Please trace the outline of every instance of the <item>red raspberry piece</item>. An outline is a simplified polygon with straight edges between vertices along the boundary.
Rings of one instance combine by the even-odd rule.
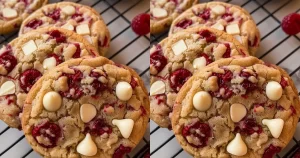
[[[104,133],[111,134],[112,132],[112,128],[105,122],[106,121],[100,118],[99,118],[95,120],[92,120],[94,121],[88,123],[85,128],[85,133],[91,133],[89,134],[100,136],[104,134]]]
[[[56,146],[58,140],[62,135],[60,127],[57,124],[53,123],[47,121],[47,122],[41,124],[33,127],[32,131],[32,135],[38,144],[42,146],[43,147],[48,148],[52,148]],[[43,142],[39,142],[37,138],[37,137],[41,137],[43,139],[48,139],[50,144],[43,144]]]
[[[102,83],[97,79],[102,76],[104,76],[100,74],[95,72],[91,72],[90,76],[95,78],[91,85],[95,90],[94,92],[89,92],[89,95],[95,95],[102,91],[105,91],[103,90],[107,89],[107,85],[103,83]]]
[[[224,85],[231,81],[231,80],[233,76],[233,74],[230,70],[224,69],[225,73],[224,71],[224,74],[218,73],[213,72],[212,75],[213,76],[217,76],[218,78],[218,84],[220,85]]]
[[[226,13],[224,14],[223,14],[221,18],[228,22],[232,22],[234,19],[231,13]]]
[[[59,19],[60,19],[60,11],[62,10],[58,9],[53,10],[52,12],[47,14],[46,16],[50,17],[51,18],[56,21]]]
[[[131,77],[131,81],[130,84],[133,89],[138,86],[138,84],[136,80],[135,81],[134,77]]]
[[[258,133],[259,135],[262,131],[262,127],[257,123],[255,119],[251,118],[247,118],[245,119],[244,119],[238,123],[237,127],[235,128],[235,132],[239,132],[243,134],[252,135],[254,133]]]
[[[263,158],[274,158],[272,157],[276,155],[275,154],[280,152],[281,151],[281,147],[277,147],[272,144],[265,150],[265,151],[263,155]]]
[[[202,30],[199,32],[199,36],[200,35],[202,39],[206,39],[207,42],[212,42],[216,41],[216,37],[213,33],[208,30]]]
[[[58,54],[51,53],[53,54],[49,54],[48,57],[48,58],[53,57],[54,57],[56,61],[56,65],[58,65],[62,63],[63,61],[62,57],[57,55]]]
[[[53,30],[47,33],[54,39],[56,39],[57,44],[58,43],[61,43],[66,41],[66,37],[59,31],[57,30]]]
[[[75,21],[79,23],[83,21],[85,19],[81,16],[84,15],[78,11],[80,10],[77,8],[76,9],[75,15],[74,13],[71,18],[75,20]]]
[[[207,20],[210,18],[210,9],[208,8],[204,10],[202,11],[204,12],[199,13],[197,16],[201,17],[202,19]]]
[[[169,78],[170,83],[170,87],[176,92],[178,92],[184,84],[192,75],[192,73],[186,69],[182,68],[180,68],[173,72],[172,73]]]
[[[233,94],[233,92],[231,88],[230,89],[229,85],[233,76],[232,72],[230,70],[224,69],[225,73],[224,74],[218,73],[212,73],[212,76],[217,76],[218,78],[218,80],[219,90],[215,92],[210,92],[211,95],[218,98],[226,99],[230,98]],[[225,90],[224,94],[220,94],[220,92],[221,88]]]
[[[255,83],[250,82],[248,79],[251,75],[252,76],[256,77],[258,75],[254,74],[253,75],[247,72],[242,71],[240,75],[240,76],[245,78],[243,82],[242,83],[243,88],[247,89],[246,90],[246,94],[247,93],[254,90],[258,88],[257,84]]]
[[[252,47],[259,45],[258,44],[258,38],[259,37],[255,36],[253,44],[252,45],[250,40],[248,40],[248,45]]]
[[[11,46],[8,45],[6,48],[6,49],[0,56],[0,64],[3,65],[7,72],[8,75],[12,70],[13,70],[17,63],[17,59],[12,55],[8,54],[12,52]]]
[[[72,57],[73,58],[80,58],[80,55],[81,51],[79,43],[74,43],[74,44],[76,48],[76,50]]]
[[[145,35],[149,33],[150,31],[150,15],[146,13],[142,13],[142,14],[137,15],[132,21],[131,25],[132,29],[136,34],[142,36],[140,35]]]
[[[60,94],[64,97],[71,99],[76,99],[80,98],[83,94],[83,92],[81,86],[81,80],[83,76],[82,72],[79,70],[74,69],[75,73],[73,74],[69,74],[63,73],[62,76],[66,76],[68,80],[67,79],[69,90],[64,92],[60,92]]]
[[[300,14],[294,13],[292,13],[284,17],[282,21],[281,26],[284,32],[289,35],[294,35],[300,32]]]
[[[193,21],[192,23],[192,20],[188,19],[184,19],[182,20],[176,24],[176,27],[181,27],[179,28],[185,29],[189,26],[192,25]]]
[[[38,70],[34,69],[29,69],[27,70],[26,70],[21,74],[19,78],[20,86],[27,94],[32,87],[38,80],[42,75]]]
[[[207,65],[213,62],[213,61],[210,56],[209,56],[205,53],[202,52],[199,56],[200,57],[204,57],[206,60],[206,65]]]
[[[29,27],[30,28],[35,29],[43,24],[43,21],[42,20],[34,19],[32,20],[25,25],[25,27]]]
[[[283,89],[288,86],[288,82],[285,80],[283,76],[281,78],[280,85],[281,85]]]
[[[158,74],[166,65],[167,63],[167,58],[162,55],[162,53],[161,46],[159,45],[156,46],[156,51],[150,55],[150,63],[157,71]]]
[[[225,47],[226,45],[226,50],[222,57],[224,58],[228,58],[231,57],[231,51],[230,44],[228,43],[224,43]]]
[[[103,47],[108,47],[108,39],[106,35],[103,43],[102,45],[100,38],[98,41],[98,46]]]
[[[190,125],[184,126],[182,130],[182,134],[183,136],[186,140],[190,145],[196,148],[201,148],[206,146],[208,140],[212,135],[211,129],[209,125],[205,123],[202,123],[198,121],[198,122],[195,123]],[[187,141],[187,136],[196,137],[198,138],[199,142],[198,144],[193,144]]]
[[[124,155],[130,153],[131,149],[131,147],[126,147],[121,144],[119,147],[119,148],[116,149],[113,155],[113,158],[123,158]]]
[[[166,104],[166,95],[164,94],[157,94],[159,95],[155,95],[154,99],[155,98],[156,101],[157,99],[157,104],[160,105],[161,103]]]

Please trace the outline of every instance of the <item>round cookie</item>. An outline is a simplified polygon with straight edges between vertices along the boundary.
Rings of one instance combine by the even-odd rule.
[[[150,3],[150,18],[151,16],[150,23],[150,30],[151,34],[155,34],[160,33],[168,29],[170,26],[173,20],[178,16],[184,11],[192,6],[198,2],[198,0],[151,0]]]
[[[260,60],[254,57],[246,57],[242,58],[231,58],[219,60],[199,71],[185,83],[177,96],[172,118],[172,126],[176,137],[183,149],[195,157],[219,157],[270,158],[281,151],[289,142],[292,138],[298,122],[300,110],[300,105],[298,96],[298,92],[292,80],[286,72],[275,65],[267,64]],[[203,103],[211,99],[212,101],[207,109],[203,110],[197,110],[208,106]],[[196,93],[208,93],[208,96],[202,97],[197,96]]]
[[[15,39],[1,49],[0,50],[0,104],[0,118],[11,127],[20,128],[21,124],[19,117],[19,115],[22,111],[22,109],[26,96],[30,89],[43,73],[61,63],[72,58],[77,58],[85,56],[99,56],[96,49],[87,41],[81,36],[71,31],[57,28],[43,28],[26,34]]]
[[[19,35],[21,35],[35,29],[40,28],[52,26],[58,27],[73,31],[81,35],[87,39],[95,48],[97,48],[100,55],[104,56],[107,51],[109,47],[110,41],[110,34],[108,30],[104,21],[97,11],[92,8],[88,6],[78,4],[70,2],[61,2],[57,3],[51,4],[44,6],[32,14],[23,22],[20,30]]]
[[[0,34],[6,34],[10,33],[19,28],[23,20],[25,19],[36,10],[44,5],[49,1],[47,0],[1,0],[0,3]]]
[[[259,46],[260,40],[260,34],[258,30],[254,21],[249,13],[244,9],[238,6],[226,3],[220,2],[210,2],[196,5],[187,10],[175,19],[172,24],[170,30],[169,35],[182,30],[193,27],[200,26],[205,26],[210,27],[224,31],[235,36],[249,51],[250,55],[255,56],[257,50]]]
[[[210,28],[200,27],[186,30],[182,32],[179,32],[170,36],[151,48],[150,53],[150,73],[151,77],[150,96],[150,105],[151,119],[157,123],[161,127],[167,127],[171,128],[171,123],[170,118],[175,98],[181,87],[193,73],[211,63],[222,58],[228,58],[232,56],[247,56],[248,52],[233,36],[229,35],[224,32]]]
[[[107,157],[120,158],[131,151],[139,142],[142,138],[147,128],[149,111],[149,101],[148,94],[141,78],[131,69],[122,65],[117,65],[111,61],[103,57],[86,59],[75,59],[65,62],[43,76],[34,86],[29,93],[25,103],[22,121],[22,126],[26,137],[33,149],[45,157],[95,157]],[[55,104],[50,104],[51,100],[47,95],[52,92],[58,94],[57,100],[63,100]],[[47,109],[57,109],[59,110],[51,111]]]

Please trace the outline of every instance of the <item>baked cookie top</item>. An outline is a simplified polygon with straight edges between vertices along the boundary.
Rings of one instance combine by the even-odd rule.
[[[70,2],[60,2],[44,6],[32,14],[23,22],[20,30],[19,35],[21,35],[35,29],[53,26],[62,28],[73,31],[80,35],[84,37],[96,48],[97,48],[100,55],[104,56],[108,49],[110,41],[110,34],[107,28],[105,23],[102,18],[97,11],[92,8],[88,6],[78,4]]]
[[[22,121],[22,126],[26,137],[33,149],[45,157],[89,157],[107,157],[120,158],[131,151],[139,142],[142,138],[147,127],[149,116],[149,101],[148,94],[140,77],[131,69],[122,65],[117,65],[111,61],[103,57],[83,59],[76,59],[68,61],[60,65],[43,76],[34,86],[29,93],[25,103]]]
[[[181,89],[175,102],[172,120],[173,130],[182,147],[188,152],[195,157],[232,157],[271,158],[288,144],[292,138],[298,122],[300,110],[298,92],[292,80],[284,70],[274,65],[267,64],[260,60],[254,57],[245,57],[243,58],[231,58],[219,60],[203,69],[199,70],[193,77],[191,77]]]
[[[47,3],[49,1],[47,0],[1,0],[0,3],[0,34],[6,34],[11,32],[19,28],[23,20],[36,10]]]
[[[210,27],[227,32],[229,34],[234,35],[236,39],[238,39],[249,51],[250,55],[254,56],[259,46],[260,40],[260,35],[259,31],[256,26],[256,25],[251,16],[246,10],[238,6],[226,3],[220,2],[211,2],[195,5],[183,13],[174,20],[171,26],[169,34],[172,34],[181,30],[193,27],[200,26],[205,26]]]
[[[196,4],[198,0],[151,0],[150,3],[150,17],[151,15],[150,24],[150,32],[153,34],[159,33],[169,28],[173,20],[184,11],[189,8],[194,4]]]
[[[82,37],[71,31],[57,28],[44,28],[29,33],[15,39],[3,47],[0,51],[0,105],[0,119],[7,123],[11,127],[19,128],[21,126],[19,117],[27,94],[36,81],[41,77],[43,73],[53,68],[57,65],[72,58],[79,58],[85,56],[99,56],[96,49]]]
[[[240,55],[244,56],[248,55],[247,50],[233,37],[221,31],[210,28],[200,27],[198,28],[194,28],[179,32],[170,36],[151,48],[150,53],[150,72],[151,78],[150,97],[151,107],[150,105],[151,119],[155,121],[160,127],[171,127],[169,115],[171,115],[173,105],[178,92],[183,85],[193,73],[213,62],[222,58],[227,58]]]

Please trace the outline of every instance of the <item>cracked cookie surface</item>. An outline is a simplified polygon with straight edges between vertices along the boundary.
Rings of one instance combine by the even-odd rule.
[[[189,153],[195,157],[237,157],[270,158],[281,151],[289,142],[292,138],[298,122],[300,110],[299,98],[297,90],[292,80],[284,70],[274,65],[267,64],[260,60],[254,57],[246,57],[242,58],[231,58],[219,60],[201,70],[188,80],[181,89],[176,100],[172,117],[172,126],[177,139],[183,148]],[[209,103],[208,108],[204,109],[207,105],[203,103]],[[203,93],[208,95],[198,96]]]
[[[248,55],[247,50],[233,37],[221,31],[215,29],[202,27],[204,28],[194,28],[186,30],[183,32],[179,32],[170,36],[151,48],[150,53],[150,73],[151,77],[150,98],[151,119],[157,123],[160,127],[171,127],[170,117],[172,114],[172,108],[177,94],[182,86],[193,73],[211,63],[222,58],[228,58],[234,56],[244,56]]]
[[[187,10],[175,19],[172,24],[170,30],[169,34],[172,34],[181,30],[198,26],[205,26],[210,27],[224,31],[235,36],[249,51],[250,55],[254,56],[259,46],[260,40],[260,35],[259,31],[256,26],[256,25],[251,16],[246,10],[238,6],[226,3],[220,2],[210,2],[208,3],[198,4],[194,6]]]
[[[22,120],[22,126],[26,137],[33,149],[45,157],[106,157],[119,158],[130,152],[139,142],[142,138],[147,127],[149,111],[149,101],[146,89],[140,77],[131,69],[122,65],[117,65],[108,59],[101,57],[96,58],[82,59],[74,59],[66,62],[58,66],[42,77],[31,90],[26,99]],[[58,94],[62,100],[60,108],[50,112],[46,96],[49,92]],[[46,129],[51,133],[44,132]],[[93,149],[94,153],[89,152]]]
[[[82,37],[71,31],[57,28],[44,28],[29,33],[15,39],[3,47],[0,51],[0,75],[1,73],[0,82],[0,119],[7,123],[10,127],[21,128],[20,115],[27,94],[34,84],[43,73],[53,68],[57,65],[72,58],[77,58],[85,56],[99,56],[97,50]]]
[[[20,35],[39,28],[55,26],[53,27],[60,27],[69,30],[73,31],[87,39],[95,48],[97,48],[100,55],[104,56],[107,51],[109,47],[110,41],[110,34],[108,30],[104,21],[97,11],[92,8],[88,6],[78,4],[70,2],[61,2],[59,3],[51,4],[44,6],[29,16],[22,24],[19,34]]]

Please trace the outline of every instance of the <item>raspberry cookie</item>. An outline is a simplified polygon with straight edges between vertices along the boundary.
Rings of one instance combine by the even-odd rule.
[[[169,28],[173,20],[184,11],[189,8],[193,5],[197,3],[198,0],[151,0],[150,3],[150,13],[151,17],[150,22],[150,32],[153,34],[160,33]]]
[[[231,58],[219,60],[201,70],[187,81],[181,89],[175,102],[172,120],[172,126],[177,139],[185,150],[195,157],[233,157],[256,158],[271,158],[285,147],[293,137],[299,117],[300,109],[300,105],[297,90],[292,80],[284,70],[274,65],[267,64],[260,60],[254,57],[245,57],[243,58]]]
[[[0,3],[0,34],[7,34],[12,32],[18,29],[20,26],[23,20],[25,19],[32,13],[36,10],[44,5],[49,1],[47,0],[1,0]]]
[[[148,94],[140,77],[131,69],[122,65],[117,65],[102,56],[97,58],[83,59],[75,59],[68,61],[45,74],[34,86],[29,93],[25,103],[22,121],[22,125],[26,138],[35,151],[46,157],[62,157],[66,158],[83,157],[95,157],[106,158],[111,157],[116,158],[120,158],[131,151],[139,142],[142,138],[147,127],[149,110],[149,101]]]
[[[22,110],[22,108],[26,95],[34,84],[42,75],[46,71],[53,68],[57,65],[72,58],[78,58],[84,56],[99,56],[96,49],[82,37],[71,31],[55,28],[47,28],[33,31],[14,40],[5,46],[0,51],[0,94],[0,119],[7,123],[11,127],[17,128],[21,126],[19,116]]]
[[[173,105],[178,92],[183,85],[193,73],[216,60],[223,58],[228,58],[232,56],[237,56],[239,55],[244,56],[249,55],[247,51],[234,37],[216,29],[202,27],[200,28],[194,28],[181,32],[179,32],[168,37],[158,44],[152,47],[150,51],[150,72],[151,76],[150,99],[151,104],[150,108],[151,114],[151,119],[155,121],[160,127],[171,127],[171,122],[169,117],[171,114]]]
[[[59,2],[61,3],[50,4],[43,7],[35,12],[31,15],[23,22],[20,30],[19,35],[21,35],[35,29],[40,28],[52,26],[58,27],[73,31],[80,35],[84,37],[93,45],[98,49],[99,54],[103,56],[107,51],[109,47],[110,39],[110,34],[102,18],[97,11],[90,7],[70,2]]]
[[[238,6],[226,3],[220,2],[210,2],[196,5],[184,12],[179,17],[175,19],[171,26],[169,34],[172,34],[181,30],[197,26],[206,26],[210,27],[227,32],[227,33],[235,36],[249,51],[250,55],[254,56],[259,46],[260,40],[260,34],[257,28],[255,23],[250,15],[247,11],[242,8]]]

